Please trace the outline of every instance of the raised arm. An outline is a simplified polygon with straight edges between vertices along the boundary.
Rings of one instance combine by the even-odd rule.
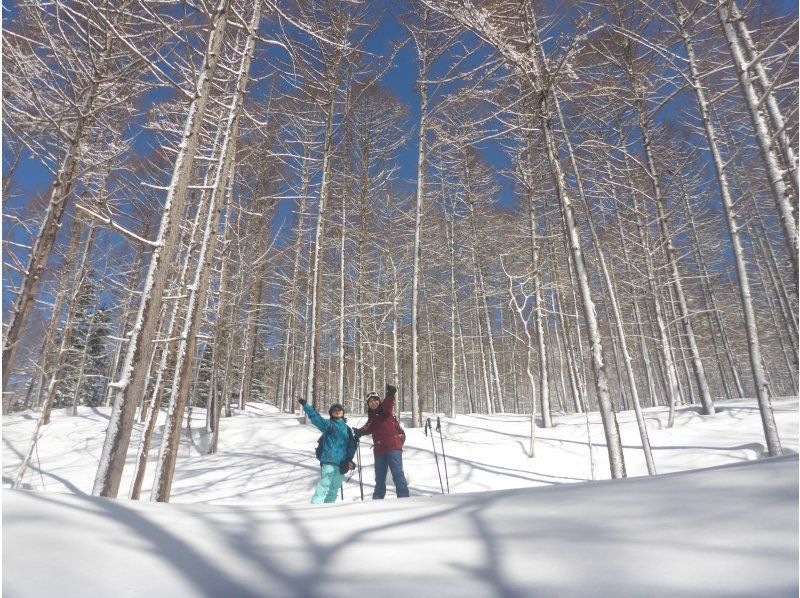
[[[397,387],[387,384],[386,385],[386,397],[382,403],[382,407],[385,413],[392,414],[395,406]]]
[[[327,428],[328,421],[323,418],[316,410],[313,406],[309,405],[305,400],[302,399],[298,401],[301,405],[305,413],[306,413],[310,420],[320,431],[325,432]]]

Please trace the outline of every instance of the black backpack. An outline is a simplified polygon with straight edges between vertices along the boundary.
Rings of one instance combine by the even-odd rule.
[[[318,440],[317,446],[315,450],[316,459],[321,460],[322,454],[324,441],[326,434],[332,431],[334,422],[331,421],[327,430],[322,434]],[[346,426],[348,434],[348,442],[355,442],[355,440],[352,429],[348,426]]]

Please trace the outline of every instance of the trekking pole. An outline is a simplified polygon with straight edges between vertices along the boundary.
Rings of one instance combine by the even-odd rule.
[[[426,436],[429,429],[431,432],[431,437],[432,445],[436,463],[437,471],[439,478],[441,490],[441,493],[444,494],[444,486],[442,480],[441,473],[438,460],[438,455],[435,446],[435,441],[431,424],[430,417],[426,419],[425,432]]]
[[[443,458],[445,473],[445,477],[447,485],[447,493],[450,494],[449,482],[449,478],[446,461],[441,424],[439,415],[437,418],[437,425],[436,430],[439,432]]]
[[[361,462],[360,439],[357,442],[357,451],[358,473],[359,483],[361,499],[363,502],[364,498],[363,486]]]

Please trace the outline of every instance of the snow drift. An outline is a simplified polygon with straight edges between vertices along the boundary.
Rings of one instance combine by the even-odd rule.
[[[352,504],[254,507],[141,503],[84,496],[4,490],[4,593],[8,596],[270,596],[334,597],[339,596],[423,597],[428,596],[797,596],[798,460],[791,456],[656,477]]]

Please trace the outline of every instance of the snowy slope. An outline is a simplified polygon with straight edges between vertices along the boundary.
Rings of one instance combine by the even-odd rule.
[[[792,456],[657,477],[353,504],[268,506],[188,505],[141,503],[74,495],[3,490],[4,595],[24,597],[81,596],[349,597],[506,596],[797,596],[797,506],[798,460]]]
[[[272,406],[253,404],[243,413],[222,420],[219,454],[205,455],[204,411],[194,409],[191,442],[184,432],[170,502],[235,504],[270,504],[307,503],[320,471],[313,452],[320,432],[296,415],[277,413]],[[592,480],[584,415],[557,416],[555,428],[537,430],[536,459],[527,459],[529,418],[518,414],[459,416],[453,420],[442,418],[451,491],[460,493]],[[719,413],[712,417],[700,415],[695,407],[679,408],[674,428],[666,429],[667,409],[645,409],[655,461],[659,474],[757,459],[764,453],[762,424],[754,401],[737,401],[718,405]],[[78,418],[57,410],[38,445],[38,452],[25,478],[26,487],[37,490],[90,493],[108,420],[108,410],[81,409]],[[404,453],[405,469],[413,495],[441,493],[431,438],[406,426],[408,438]],[[3,483],[7,488],[15,476],[34,424],[34,414],[23,413],[3,417]],[[632,411],[618,414],[629,476],[647,475]],[[775,414],[784,448],[798,452],[798,399],[775,400]],[[589,414],[597,478],[609,478],[607,455],[598,412]],[[371,496],[373,478],[370,438],[361,441],[366,493]],[[128,495],[133,458],[132,449],[119,494]],[[357,475],[345,487],[345,501],[358,500]],[[154,441],[148,473],[154,473],[159,437]],[[130,446],[137,447],[141,426],[137,424]],[[349,418],[351,425],[363,424],[363,415]],[[150,477],[145,480],[143,497],[149,497]],[[435,439],[437,453],[442,451],[438,434]]]
[[[704,417],[694,407],[679,408],[675,427],[666,429],[666,409],[645,410],[659,475],[647,478],[632,412],[618,413],[629,475],[641,477],[584,484],[591,477],[585,415],[559,416],[553,429],[537,430],[537,458],[527,459],[529,418],[510,414],[461,416],[442,420],[452,495],[442,497],[430,437],[410,428],[404,458],[413,498],[371,503],[372,461],[367,438],[362,451],[366,501],[360,502],[356,475],[346,484],[344,505],[307,505],[319,472],[312,452],[319,432],[300,418],[260,404],[223,421],[219,454],[205,455],[204,413],[195,409],[191,436],[184,433],[170,505],[89,497],[108,419],[108,411],[84,409],[77,418],[58,410],[46,430],[24,484],[34,492],[3,491],[3,588],[6,596],[382,596],[713,596],[797,596],[797,456],[765,460],[760,417],[753,401],[720,402],[717,416]],[[24,453],[34,416],[23,413],[3,417],[3,484],[8,488]],[[774,403],[781,439],[789,454],[798,450],[798,400],[785,398]],[[597,478],[609,476],[598,413],[589,414]],[[127,495],[131,471],[125,471],[121,496]],[[154,471],[155,450],[148,472]]]

